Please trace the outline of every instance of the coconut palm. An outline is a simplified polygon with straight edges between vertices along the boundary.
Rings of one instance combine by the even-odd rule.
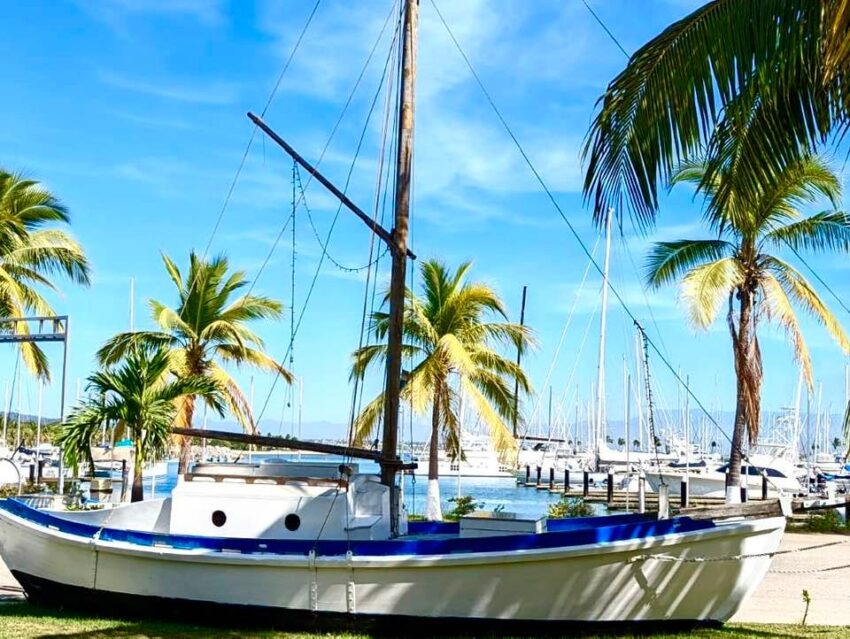
[[[38,289],[43,288],[53,291],[58,290],[51,277],[63,274],[78,284],[89,285],[90,267],[82,247],[64,230],[51,227],[57,223],[68,223],[70,219],[67,211],[60,201],[37,182],[0,169],[0,317],[23,317],[29,315],[52,316],[56,313]],[[46,380],[50,379],[46,355],[35,343],[25,342],[20,344],[22,360],[30,371]],[[23,322],[16,327],[19,332],[27,332],[27,326]]]
[[[522,392],[529,391],[529,383],[522,369],[494,349],[508,344],[523,349],[533,342],[529,328],[507,322],[504,304],[495,292],[485,284],[466,281],[471,265],[468,261],[453,272],[439,261],[431,260],[421,265],[422,297],[407,289],[403,331],[404,336],[403,355],[411,361],[410,370],[401,392],[402,400],[411,404],[414,411],[421,414],[431,409],[428,499],[426,516],[430,519],[441,519],[438,464],[441,436],[445,441],[447,452],[454,458],[461,456],[460,421],[461,395],[467,400],[488,430],[496,451],[516,452],[516,443],[509,426],[517,411],[511,386],[516,379]],[[369,440],[378,427],[384,406],[384,397],[382,393],[369,403],[355,420],[354,439],[359,443]],[[362,376],[370,366],[384,363],[387,352],[386,344],[373,344],[355,351],[352,377]],[[372,315],[371,334],[377,340],[384,340],[388,331],[388,313],[381,311]]]
[[[763,320],[776,324],[785,331],[794,349],[794,355],[810,388],[813,380],[809,353],[795,310],[796,305],[821,323],[845,352],[850,352],[850,341],[837,320],[804,276],[789,263],[778,256],[778,251],[789,246],[795,251],[805,250],[842,252],[850,250],[850,216],[834,209],[804,217],[798,208],[824,197],[834,205],[840,198],[840,181],[826,163],[818,157],[806,156],[786,167],[777,188],[751,201],[735,187],[736,174],[732,167],[712,176],[706,164],[697,161],[683,164],[673,176],[673,183],[692,183],[706,197],[708,225],[715,238],[656,243],[649,257],[647,277],[650,286],[657,287],[676,281],[680,282],[682,299],[692,324],[699,329],[708,329],[724,310],[731,336],[737,383],[736,412],[727,488],[738,485],[744,436],[748,434],[751,443],[755,443],[759,433],[762,365],[758,339],[759,324]],[[723,182],[732,196],[725,207],[712,206]]]
[[[165,267],[178,292],[178,305],[172,308],[156,300],[150,300],[153,319],[159,330],[121,333],[108,342],[98,353],[99,362],[106,365],[121,359],[134,343],[163,346],[170,350],[173,371],[180,376],[200,376],[208,378],[215,383],[230,412],[248,433],[257,433],[250,404],[237,383],[222,365],[248,366],[280,374],[285,381],[292,382],[292,375],[265,352],[262,339],[247,327],[248,322],[263,319],[279,319],[283,306],[272,298],[239,292],[248,285],[243,271],[230,272],[227,258],[222,255],[206,261],[191,252],[188,271],[184,276],[174,262],[166,255],[162,256]],[[182,398],[176,426],[191,427],[195,408],[195,396],[190,393]],[[180,437],[179,473],[187,470],[191,454],[191,438]]]
[[[731,159],[739,176],[735,190],[753,199],[756,192],[771,191],[789,165],[810,153],[832,135],[846,133],[850,124],[850,96],[846,89],[850,71],[850,0],[713,0],[667,28],[631,55],[626,68],[611,81],[599,102],[599,109],[588,135],[584,151],[587,171],[584,186],[585,196],[593,201],[597,218],[620,203],[622,196],[637,219],[649,223],[658,209],[658,186],[666,185],[680,161],[709,149],[706,176],[714,178]],[[733,192],[721,182],[711,207],[724,208]]]
[[[222,415],[224,408],[218,386],[213,380],[200,376],[174,377],[171,373],[170,352],[163,347],[137,343],[128,349],[125,357],[116,365],[106,367],[88,378],[89,397],[73,410],[61,429],[57,442],[62,447],[66,462],[74,466],[85,460],[91,465],[91,443],[100,436],[102,425],[108,422],[117,430],[116,435],[130,437],[134,446],[134,468],[131,501],[143,500],[142,475],[144,462],[163,455],[166,449],[180,400],[188,396],[201,396]]]

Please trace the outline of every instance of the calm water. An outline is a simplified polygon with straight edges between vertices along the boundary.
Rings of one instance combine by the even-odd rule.
[[[473,496],[481,505],[480,509],[491,510],[501,507],[506,511],[515,512],[524,516],[537,516],[546,514],[549,504],[558,500],[558,495],[551,494],[546,491],[518,487],[512,478],[463,478],[459,479],[452,477],[439,479],[443,512],[450,511],[454,505],[447,500],[460,494]],[[423,477],[405,476],[403,486],[405,503],[409,513],[423,514],[426,502],[427,480]],[[169,465],[168,477],[163,480],[158,480],[155,484],[155,497],[167,497],[177,482],[177,463],[172,461]],[[253,454],[253,460],[274,458],[284,460],[294,460],[295,456],[283,455]],[[371,462],[358,462],[361,472],[378,472],[378,465]],[[153,481],[145,480],[145,498],[152,498]],[[332,462],[341,462],[342,459],[324,458]]]

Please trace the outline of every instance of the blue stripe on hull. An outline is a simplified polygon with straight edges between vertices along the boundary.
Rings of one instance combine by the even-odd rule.
[[[502,552],[577,546],[648,538],[714,528],[711,520],[695,520],[685,517],[658,520],[646,515],[624,515],[556,520],[549,520],[547,533],[461,538],[444,535],[458,535],[458,523],[411,522],[408,532],[416,537],[381,541],[234,538],[179,535],[105,528],[64,519],[48,512],[38,510],[14,499],[0,500],[0,509],[33,523],[79,537],[90,539],[99,533],[99,540],[120,542],[149,547],[162,545],[185,550],[237,551],[246,554],[305,555],[314,550],[317,556],[340,556],[349,551],[358,556],[441,555],[465,553]],[[435,539],[428,539],[428,535],[436,535]]]

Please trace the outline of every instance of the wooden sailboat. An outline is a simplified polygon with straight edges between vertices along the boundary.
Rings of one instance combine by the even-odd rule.
[[[404,0],[402,63],[395,224],[391,234],[361,213],[364,220],[393,249],[384,436],[380,452],[268,437],[180,429],[176,432],[370,459],[381,464],[380,477],[359,472],[358,464],[288,463],[200,466],[180,479],[170,498],[119,506],[109,510],[84,512],[40,511],[19,500],[0,501],[0,555],[33,601],[104,606],[114,612],[142,611],[223,613],[250,613],[251,620],[270,617],[279,622],[343,622],[359,630],[374,624],[417,630],[446,621],[454,632],[460,624],[495,624],[503,632],[514,622],[527,633],[534,623],[700,621],[723,621],[731,617],[764,576],[783,533],[786,519],[774,511],[760,518],[714,519],[637,514],[563,520],[523,519],[507,513],[477,513],[456,523],[408,522],[396,478],[404,465],[397,453],[402,326],[413,135],[417,0]],[[297,154],[259,118],[251,116],[260,127],[356,213],[359,209]]]

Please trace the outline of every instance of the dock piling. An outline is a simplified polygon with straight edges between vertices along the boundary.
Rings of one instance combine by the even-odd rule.
[[[689,504],[689,487],[688,478],[685,476],[683,476],[681,481],[680,488],[680,506],[683,508],[687,508]]]
[[[549,489],[550,491],[554,490],[555,480],[555,470],[553,466],[549,468]]]
[[[762,475],[761,498],[763,500],[768,500],[768,481],[766,471],[763,471]]]
[[[607,501],[609,506],[613,503],[614,487],[614,474],[610,469],[607,476]]]
[[[541,466],[538,465],[536,468],[536,486],[540,487],[541,481],[541,474],[542,470]]]
[[[570,488],[570,472],[568,468],[566,468],[564,472],[564,491],[565,493],[569,492]]]
[[[638,512],[643,514],[646,510],[646,479],[644,471],[640,471],[638,479]]]
[[[663,483],[658,486],[658,516],[659,520],[669,519],[669,485]]]
[[[530,465],[527,464],[525,468],[526,471],[525,476],[525,481],[526,485],[530,483],[530,479],[531,475]]]
[[[583,474],[583,496],[586,498],[589,494],[589,471],[585,470]]]

